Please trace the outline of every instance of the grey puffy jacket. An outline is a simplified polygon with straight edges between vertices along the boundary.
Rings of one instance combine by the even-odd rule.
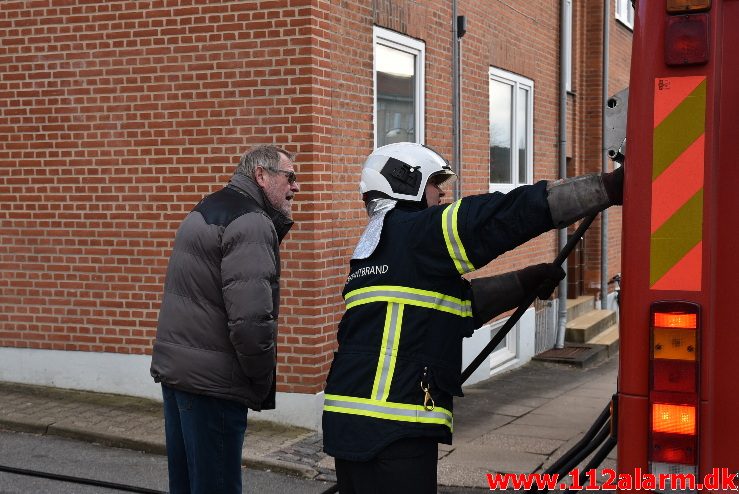
[[[238,401],[255,410],[274,408],[277,324],[279,309],[279,244],[292,225],[292,221],[269,205],[258,185],[246,177],[237,173],[223,189],[203,199],[183,221],[177,232],[167,271],[150,371],[154,380],[185,391]]]

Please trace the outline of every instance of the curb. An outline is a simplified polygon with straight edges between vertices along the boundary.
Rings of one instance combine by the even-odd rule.
[[[125,448],[152,454],[166,455],[166,447],[164,443],[129,438],[71,427],[58,426],[53,423],[46,424],[18,419],[0,418],[0,429],[5,429],[10,431],[54,436],[95,443],[111,447]],[[248,451],[242,458],[242,464],[253,469],[273,471],[301,477],[309,479],[313,479],[320,475],[318,471],[308,466],[275,459],[267,458],[249,454]]]

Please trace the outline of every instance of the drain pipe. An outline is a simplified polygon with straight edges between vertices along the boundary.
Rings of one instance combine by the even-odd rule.
[[[567,159],[566,155],[567,133],[567,91],[566,82],[567,78],[568,56],[566,39],[567,19],[567,0],[561,0],[560,39],[560,95],[559,130],[559,179],[567,178]],[[567,317],[567,276],[560,283],[558,289],[558,315],[555,347],[559,349],[564,347]],[[558,231],[558,248],[561,252],[567,243],[567,228],[563,228]],[[567,260],[566,257],[561,266],[567,274]]]
[[[602,103],[601,107],[602,115],[602,173],[608,172],[609,160],[607,146],[607,129],[605,113],[609,98],[608,86],[609,76],[609,50],[610,28],[610,11],[609,2],[612,0],[604,0],[603,49],[602,61],[603,67],[602,94]],[[601,279],[600,283],[601,289],[601,309],[606,310],[608,307],[608,211],[606,208],[601,215],[601,244],[600,267]]]
[[[455,201],[461,198],[462,179],[461,168],[461,39],[464,35],[466,31],[466,17],[457,15],[457,0],[452,0],[452,116],[453,120],[452,125],[452,169],[457,174],[457,179],[453,185],[453,200]]]

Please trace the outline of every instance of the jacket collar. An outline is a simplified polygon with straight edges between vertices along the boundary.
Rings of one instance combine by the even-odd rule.
[[[267,215],[272,220],[278,236],[278,241],[281,242],[287,234],[294,222],[281,212],[273,207],[265,196],[262,188],[250,178],[244,175],[238,173],[233,175],[229,181],[228,186],[253,199],[257,204]]]
[[[428,208],[424,197],[423,201],[398,201],[395,209],[411,212],[421,211]]]

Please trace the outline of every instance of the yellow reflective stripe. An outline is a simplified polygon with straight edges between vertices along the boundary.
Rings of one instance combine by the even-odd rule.
[[[426,411],[422,405],[412,405],[354,397],[325,394],[324,411],[371,417],[381,419],[408,422],[438,424],[453,429],[453,416],[451,412],[440,407],[435,407],[433,411]]]
[[[346,294],[345,299],[347,310],[356,306],[373,302],[385,302],[418,306],[450,313],[463,317],[472,317],[471,302],[437,292],[398,286],[378,285],[354,290]]]
[[[442,215],[442,229],[448,252],[457,269],[460,274],[464,274],[472,271],[476,269],[469,260],[459,235],[458,226],[458,212],[462,201],[460,200],[453,203],[446,208]]]
[[[390,303],[387,310],[382,342],[378,362],[375,378],[371,395],[377,400],[386,401],[388,397],[396,362],[402,324],[403,311],[404,307],[402,304]]]

